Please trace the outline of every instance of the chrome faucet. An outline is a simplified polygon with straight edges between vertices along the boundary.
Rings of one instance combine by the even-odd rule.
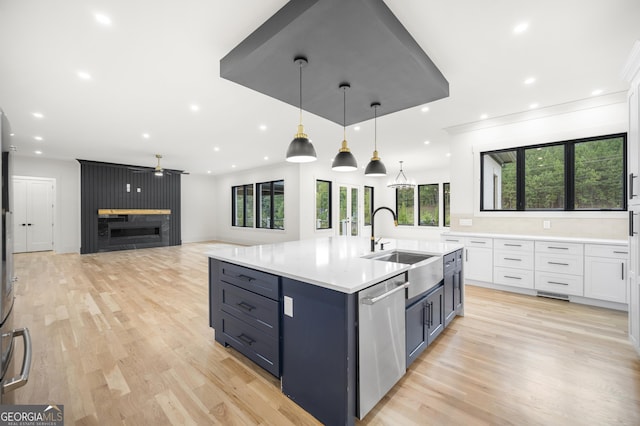
[[[371,252],[375,252],[375,248],[376,240],[375,242],[374,222],[374,218],[377,212],[381,210],[387,210],[393,215],[394,221],[394,225],[398,227],[397,217],[396,213],[391,209],[388,207],[384,207],[384,206],[378,208],[374,210],[371,216]]]

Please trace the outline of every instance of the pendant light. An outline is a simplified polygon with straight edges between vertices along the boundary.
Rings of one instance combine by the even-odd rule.
[[[299,163],[303,163],[315,161],[317,158],[315,150],[307,135],[304,133],[304,129],[302,123],[302,69],[308,62],[306,58],[302,56],[298,56],[293,60],[299,67],[299,79],[300,85],[299,96],[300,122],[298,126],[298,131],[288,148],[285,161]]]
[[[393,182],[387,185],[390,188],[404,189],[413,188],[415,185],[415,183],[409,181],[403,171],[402,167],[403,161],[399,161],[400,165],[400,170],[398,174]]]
[[[374,148],[373,155],[365,170],[365,176],[372,177],[386,176],[386,168],[383,163],[380,159],[378,155],[377,146],[377,109],[381,104],[376,102],[371,104],[371,107],[374,108]]]
[[[341,147],[332,164],[332,170],[341,172],[345,172],[357,170],[357,162],[354,156],[348,147],[346,139],[346,92],[351,86],[347,83],[342,83],[339,87],[343,92],[343,139]]]

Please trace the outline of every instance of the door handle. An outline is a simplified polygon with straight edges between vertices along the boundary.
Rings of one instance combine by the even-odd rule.
[[[632,237],[638,233],[634,231],[634,215],[637,213],[634,213],[631,209],[629,212],[629,236]]]
[[[3,382],[2,385],[2,393],[6,393],[12,391],[25,385],[29,378],[31,364],[32,352],[31,341],[29,331],[26,327],[20,329],[16,329],[11,332],[13,338],[18,336],[22,336],[24,343],[23,363],[21,369],[20,375],[14,377]]]
[[[256,340],[252,339],[243,333],[238,336],[238,337],[241,341],[249,345],[252,345],[255,341]]]
[[[634,199],[632,198],[637,195],[634,194],[633,186],[634,178],[636,178],[638,176],[630,172],[628,180],[629,185],[629,199]]]
[[[388,297],[393,294],[402,290],[403,290],[409,286],[409,283],[404,283],[400,285],[399,285],[393,289],[381,295],[374,297],[367,297],[362,299],[362,303],[368,305],[372,305],[383,299]]]
[[[30,223],[28,223],[27,226],[32,226],[32,224]]]
[[[23,224],[19,224],[22,226],[26,226],[26,223],[21,223]]]
[[[255,309],[255,306],[253,306],[243,301],[239,303],[236,305],[243,309],[250,312]]]
[[[621,264],[621,279],[623,280],[625,279],[624,275],[625,265],[623,261]]]

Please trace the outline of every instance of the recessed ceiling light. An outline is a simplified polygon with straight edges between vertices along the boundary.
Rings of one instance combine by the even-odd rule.
[[[603,90],[601,89],[595,89],[597,90],[593,90],[591,94],[594,96],[595,96],[599,95],[603,93]]]
[[[236,168],[236,165],[234,164],[230,166],[233,168]]]
[[[425,141],[424,142],[425,145],[429,145],[430,143],[431,142],[427,140]]]
[[[533,103],[529,105],[530,110],[531,109],[535,109],[538,108],[539,104],[537,103]]]
[[[42,153],[42,151],[38,150],[37,150],[33,152],[36,153],[34,154],[41,155]]]
[[[429,107],[425,106],[421,108],[421,112],[425,113],[429,111]]]
[[[446,157],[450,157],[451,155],[451,153],[446,153]]]
[[[513,28],[513,32],[517,34],[523,33],[523,32],[527,30],[529,25],[528,22],[524,22],[520,23]]]
[[[220,148],[216,146],[217,147],[215,147],[212,149],[216,152],[220,151]]]
[[[199,111],[200,109],[201,108],[197,105],[195,104],[191,104],[193,105],[190,105],[190,109],[195,112]]]
[[[209,170],[208,169],[207,174],[211,174],[212,172],[213,171]]]
[[[44,117],[45,116],[41,113],[39,112],[36,112],[32,113],[33,117],[40,119]]]
[[[355,126],[354,129],[354,131],[360,131],[361,127],[359,126]]]
[[[143,133],[142,136],[144,139],[149,139],[150,137],[151,136],[147,133]]]
[[[15,133],[10,133],[10,136],[13,136],[11,137],[15,136]]]
[[[84,71],[79,71],[78,70],[77,75],[80,79],[86,80],[90,80],[91,78],[91,76],[88,72]]]
[[[265,155],[264,160],[268,160],[269,158],[270,157],[266,156]]]
[[[483,120],[488,118],[488,114],[483,114],[480,116],[480,120],[481,119]]]
[[[265,131],[267,130],[267,126],[263,124],[259,126],[259,128],[261,131]]]
[[[525,78],[524,83],[525,85],[529,85],[535,82],[537,80],[533,77],[530,77],[526,79]]]
[[[34,136],[34,139],[38,141],[43,141],[43,138],[40,136]]]
[[[94,16],[96,21],[100,24],[106,26],[111,26],[112,22],[110,18],[106,15],[101,13],[95,13]]]

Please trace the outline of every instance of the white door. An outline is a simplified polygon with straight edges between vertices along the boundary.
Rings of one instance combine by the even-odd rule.
[[[359,217],[360,211],[359,206],[360,198],[359,194],[361,192],[358,187],[349,185],[339,185],[339,220],[338,235],[357,236],[359,235],[360,222]]]
[[[39,178],[25,178],[17,177],[13,179],[14,221],[14,252],[25,252],[44,251],[53,250],[53,218],[55,179]]]

